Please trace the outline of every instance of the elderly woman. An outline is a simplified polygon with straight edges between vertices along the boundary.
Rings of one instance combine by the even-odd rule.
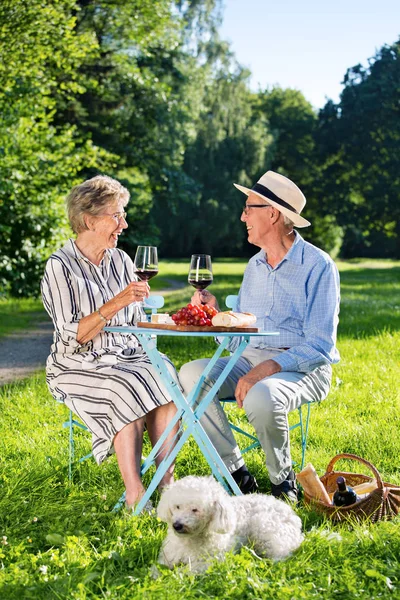
[[[133,324],[136,304],[149,295],[149,283],[137,279],[132,261],[127,254],[117,248],[118,238],[127,227],[125,207],[129,199],[129,193],[118,181],[106,176],[97,176],[73,188],[67,199],[68,217],[76,238],[70,240],[48,260],[42,282],[42,295],[44,306],[55,324],[54,340],[46,368],[48,385],[53,397],[61,400],[82,419],[92,434],[93,455],[100,464],[114,448],[126,490],[126,504],[132,507],[145,492],[140,475],[143,434],[145,424],[153,447],[176,412],[175,406],[136,338],[129,334],[116,334],[105,332],[104,328],[108,323],[114,326]],[[160,488],[173,481],[173,466],[161,481]],[[164,457],[175,429],[157,458],[158,465]],[[169,369],[174,372],[173,365],[165,358]]]

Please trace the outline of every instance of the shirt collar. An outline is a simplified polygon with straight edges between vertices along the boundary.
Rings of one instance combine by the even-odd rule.
[[[74,239],[70,238],[64,248],[67,254],[71,255],[73,257],[78,260],[82,260],[88,263],[93,264],[87,257],[83,255],[77,246]],[[103,265],[108,266],[110,262],[113,249],[106,249],[102,260],[98,268],[101,268]]]
[[[293,264],[300,265],[303,263],[303,258],[304,248],[305,242],[301,235],[295,230],[295,239],[292,245],[287,253],[279,264],[286,260],[293,263]],[[266,264],[266,258],[264,250],[260,250],[255,256],[256,265],[262,264]]]

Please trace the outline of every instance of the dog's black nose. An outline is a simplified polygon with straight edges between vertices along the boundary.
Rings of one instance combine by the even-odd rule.
[[[175,531],[179,532],[183,530],[183,524],[178,521],[173,523],[173,527]]]

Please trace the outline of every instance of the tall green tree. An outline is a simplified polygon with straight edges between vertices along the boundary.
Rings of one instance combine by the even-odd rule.
[[[343,232],[331,210],[329,199],[320,193],[319,178],[320,178],[318,149],[315,143],[315,134],[317,122],[317,115],[312,106],[298,90],[275,87],[259,94],[259,111],[268,122],[273,136],[273,143],[270,150],[271,169],[289,177],[301,188],[307,199],[306,208],[304,214],[311,223],[311,227],[300,230],[303,237],[335,256],[339,253],[343,236]]]
[[[331,196],[332,207],[346,232],[343,250],[344,256],[355,256],[359,255],[400,257],[400,104],[400,40],[391,46],[384,46],[369,62],[367,67],[358,65],[348,70],[344,79],[344,87],[339,104],[329,102],[320,113],[318,132],[316,138],[323,158],[324,184],[325,192]]]
[[[171,209],[172,216],[168,229],[164,228],[162,246],[168,254],[187,256],[193,252],[205,252],[220,256],[242,254],[245,237],[244,229],[240,219],[244,198],[233,186],[233,182],[251,185],[265,165],[268,143],[271,139],[266,123],[261,119],[255,119],[253,114],[254,98],[248,87],[249,73],[230,61],[230,69],[221,69],[211,74],[204,90],[204,107],[196,124],[196,139],[186,148],[183,174],[173,195],[175,202]],[[163,217],[160,211],[160,222]]]
[[[274,139],[272,148],[271,167],[291,177],[300,184],[307,185],[312,179],[312,172],[314,144],[313,134],[317,116],[311,105],[300,91],[293,89],[284,89],[275,87],[259,94],[259,109],[262,115],[268,120]]]
[[[196,136],[195,124],[203,107],[204,87],[209,71],[208,62],[215,62],[218,14],[221,0],[188,0],[184,2],[168,0],[55,0],[50,3],[39,0],[4,0],[0,6],[0,108],[3,116],[0,124],[1,174],[0,195],[0,290],[18,294],[36,293],[44,259],[68,234],[62,199],[75,181],[102,172],[118,177],[131,191],[129,214],[132,226],[125,240],[130,252],[138,242],[159,242],[165,223],[160,227],[151,211],[155,198],[164,213],[176,200],[169,197],[171,189],[184,190],[188,177],[181,171],[186,147]]]
[[[67,101],[58,101],[57,121],[74,124],[98,146],[113,154],[115,161],[110,173],[122,181],[131,190],[131,201],[127,209],[131,225],[121,244],[132,254],[137,243],[159,243],[162,232],[151,212],[155,202],[165,211],[168,207],[169,193],[179,179],[186,146],[195,134],[193,125],[202,106],[204,78],[202,61],[204,57],[203,38],[214,22],[213,11],[217,4],[216,0],[181,2],[166,0],[78,0],[80,9],[77,14],[77,32],[93,35],[97,42],[98,53],[87,56],[78,69],[79,79],[84,87],[84,93]]]
[[[54,125],[56,105],[54,94],[67,100],[82,91],[76,76],[77,68],[84,58],[95,50],[96,42],[91,34],[76,34],[75,19],[71,13],[74,3],[70,0],[54,0],[50,4],[39,0],[4,0],[0,5],[0,261],[0,288],[2,293],[9,291],[14,295],[38,294],[38,284],[44,259],[67,233],[62,198],[83,165],[101,165],[107,156],[96,150],[90,140],[81,135],[77,128],[66,124]]]

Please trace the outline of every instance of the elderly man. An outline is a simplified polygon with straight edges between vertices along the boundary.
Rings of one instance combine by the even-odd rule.
[[[255,313],[259,330],[276,330],[280,335],[269,338],[254,337],[219,392],[219,399],[235,395],[238,406],[243,407],[256,432],[266,456],[266,463],[274,496],[297,502],[297,492],[290,451],[288,413],[305,403],[321,401],[327,396],[331,382],[331,364],[339,362],[339,354],[335,346],[339,308],[339,278],[337,268],[329,255],[304,240],[294,228],[311,225],[300,214],[306,203],[303,193],[290,179],[268,170],[251,189],[234,185],[248,196],[240,219],[246,226],[249,242],[262,249],[250,259],[245,271],[238,299],[238,311]],[[216,397],[202,419],[202,425],[243,493],[255,492],[257,488],[255,478],[248,472],[223,410]],[[188,393],[204,368],[204,359],[185,364],[178,375],[184,389]],[[205,302],[219,309],[215,298],[209,291],[196,292],[192,299],[193,303]],[[221,370],[225,359],[221,358],[204,384],[204,392]]]

